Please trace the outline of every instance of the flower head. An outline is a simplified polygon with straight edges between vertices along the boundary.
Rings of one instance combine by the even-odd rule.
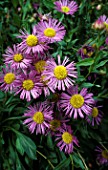
[[[0,89],[7,92],[7,91],[14,92],[16,88],[15,85],[16,80],[17,81],[18,72],[15,67],[14,69],[8,66],[5,67],[7,68],[3,68],[1,73],[0,74],[0,85],[1,83]]]
[[[78,10],[78,6],[76,2],[75,1],[71,1],[71,2],[68,0],[60,0],[53,3],[56,5],[55,9],[59,11],[68,15],[70,15],[68,14],[72,15]]]
[[[58,133],[56,135],[56,141],[60,141],[57,143],[57,145],[60,149],[62,151],[63,149],[65,153],[69,154],[73,152],[74,145],[75,143],[78,147],[79,146],[78,143],[78,142],[77,138],[73,135],[73,131],[72,131],[70,126],[65,126],[65,128],[64,129],[60,128]]]
[[[59,103],[61,108],[64,110],[66,115],[69,115],[70,118],[73,114],[73,116],[75,120],[78,116],[78,115],[82,118],[84,118],[84,114],[89,115],[91,114],[92,108],[94,103],[94,99],[92,98],[93,94],[92,93],[88,93],[86,88],[83,88],[79,94],[78,91],[78,87],[76,86],[74,87],[70,87],[67,91],[67,93],[64,93],[64,91],[61,95]]]
[[[45,81],[48,80],[49,80],[48,84],[46,84],[50,87],[53,87],[55,89],[57,88],[59,90],[63,90],[63,91],[67,88],[65,87],[69,88],[75,81],[74,82],[73,78],[77,78],[77,74],[75,66],[75,64],[76,63],[72,62],[68,64],[66,64],[70,61],[69,60],[66,56],[61,64],[61,60],[59,55],[58,58],[58,64],[56,64],[56,62],[51,60],[47,62],[46,69],[44,70],[42,75],[45,75],[46,76]]]
[[[36,72],[34,71],[29,72],[31,73],[22,73],[19,79],[17,80],[16,85],[16,86],[18,89],[16,93],[17,94],[21,93],[20,96],[21,100],[22,99],[26,98],[28,102],[29,101],[31,100],[31,96],[35,99],[39,97],[40,96],[42,92],[41,87],[42,85],[39,81],[39,77],[38,77]]]
[[[108,165],[108,150],[102,147],[101,148],[97,146],[95,150],[97,152],[98,152],[97,156],[97,160],[99,164],[103,165],[104,164]]]
[[[83,59],[91,57],[93,55],[94,49],[93,47],[88,45],[84,45],[83,47],[78,50],[78,53],[82,58]]]
[[[103,116],[103,112],[98,109],[102,106],[96,106],[92,108],[92,110],[91,115],[86,117],[87,122],[93,126],[96,124],[99,125]]]
[[[42,21],[38,23],[36,27],[37,29],[37,33],[40,38],[42,38],[49,43],[52,43],[57,41],[61,41],[64,37],[66,31],[65,30],[63,25],[62,27],[62,25],[59,21],[55,19],[49,18],[49,20],[47,21]]]
[[[36,32],[36,28],[34,25],[32,34],[30,34],[25,30],[24,32],[22,31],[19,32],[22,34],[17,37],[22,39],[22,42],[18,45],[19,49],[25,53],[26,54],[30,54],[31,52],[34,53],[40,53],[42,54],[49,49],[49,47],[46,42],[37,36]]]
[[[106,45],[108,45],[108,36],[105,41]]]
[[[24,115],[24,117],[28,117],[27,118],[24,122],[23,124],[29,124],[27,125],[31,133],[35,133],[33,132],[36,131],[36,134],[45,134],[47,128],[48,129],[50,126],[49,122],[53,119],[52,114],[53,112],[51,108],[49,108],[51,107],[47,105],[46,102],[42,102],[44,103],[37,103],[37,104],[33,106],[29,106],[28,109]]]
[[[2,55],[5,57],[4,61],[6,65],[9,65],[13,68],[17,67],[15,68],[19,69],[20,68],[24,69],[30,66],[31,64],[31,57],[28,55],[23,54],[16,45],[13,45],[13,49],[9,47],[7,48],[6,53],[7,54]]]
[[[108,18],[104,15],[101,16],[97,19],[99,20],[97,20],[92,24],[92,28],[101,30],[105,28],[107,29],[108,27]]]

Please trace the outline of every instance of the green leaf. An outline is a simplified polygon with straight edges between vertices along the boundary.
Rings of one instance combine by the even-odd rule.
[[[76,66],[89,66],[93,64],[94,62],[95,61],[91,58],[87,58],[87,59],[82,60],[77,63]]]
[[[94,86],[94,84],[90,83],[84,83],[83,82],[82,87],[89,88]]]
[[[54,3],[50,0],[42,0],[44,5],[49,9],[50,8],[54,9]]]
[[[24,154],[24,150],[21,144],[21,142],[19,138],[17,138],[16,141],[16,147],[19,153],[23,156]]]
[[[35,160],[36,158],[36,146],[34,142],[28,137],[23,134],[19,134],[18,132],[17,136],[18,134],[17,139],[18,137],[17,142],[18,146],[17,144],[17,149],[19,149],[19,150],[18,151],[23,154],[23,151],[24,149],[24,151],[28,156],[29,158],[30,156],[30,158]],[[18,148],[21,146],[22,146],[22,147],[23,149],[22,151],[21,149]]]
[[[76,167],[80,167],[80,168],[85,170],[85,168],[82,161],[79,157],[77,153],[74,153],[72,154],[73,160],[75,163]]]
[[[103,60],[105,61],[101,61],[97,66],[96,64],[95,68],[98,68],[105,65],[108,61],[108,60]]]
[[[63,169],[69,166],[70,162],[70,158],[68,158],[62,161],[61,162],[61,163],[56,166],[55,169],[56,170],[62,170],[63,167]]]

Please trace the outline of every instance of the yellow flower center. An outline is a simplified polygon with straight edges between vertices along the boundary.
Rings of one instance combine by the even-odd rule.
[[[42,75],[44,76],[41,76],[40,80],[44,85],[48,85],[46,84],[50,81],[48,80],[44,81],[46,80],[44,80],[46,76]]]
[[[11,73],[7,73],[4,77],[4,79],[5,83],[10,84],[15,80],[15,74]]]
[[[98,110],[95,106],[92,110],[92,117],[94,117],[94,118],[98,116]]]
[[[71,9],[67,6],[62,6],[61,8],[64,13],[68,13],[70,10]]]
[[[38,124],[42,124],[44,120],[44,116],[42,112],[36,112],[33,116],[33,120]]]
[[[102,157],[106,159],[108,159],[108,150],[103,150],[102,153]]]
[[[62,80],[66,78],[68,73],[66,67],[65,67],[61,65],[57,66],[54,68],[54,73],[55,77],[59,80]]]
[[[29,35],[26,39],[26,41],[27,45],[31,47],[36,46],[38,42],[38,38],[34,35]]]
[[[21,62],[23,58],[24,57],[20,54],[15,54],[13,58],[15,62]]]
[[[93,54],[93,52],[88,52],[87,54],[90,58]]]
[[[71,134],[67,132],[64,132],[62,135],[62,139],[66,144],[70,144],[72,142],[73,138]]]
[[[60,121],[56,119],[52,120],[50,123],[50,127],[52,131],[56,131],[57,128],[60,127]]]
[[[44,35],[48,37],[55,37],[56,33],[56,31],[52,28],[46,28],[44,31]]]
[[[32,89],[33,89],[34,85],[34,82],[32,80],[28,79],[29,80],[24,80],[23,83],[23,85],[22,85],[24,89],[28,90],[28,91]]]
[[[80,94],[76,94],[72,96],[70,100],[70,102],[73,107],[78,109],[78,108],[82,107],[82,106],[84,103],[84,99]]]
[[[44,70],[45,64],[46,66],[46,61],[42,60],[38,61],[38,62],[33,65],[35,65],[35,69],[36,69],[38,73],[42,73]]]
[[[108,30],[108,23],[104,22],[104,27],[105,25],[106,30]]]
[[[86,48],[83,48],[83,52],[85,56],[87,53],[87,52]]]

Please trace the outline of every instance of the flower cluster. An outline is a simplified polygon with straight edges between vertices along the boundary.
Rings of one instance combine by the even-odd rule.
[[[21,39],[21,41],[19,44],[8,47],[4,55],[3,54],[5,67],[0,74],[0,89],[6,92],[9,91],[15,95],[19,95],[22,100],[26,99],[28,102],[34,99],[35,104],[29,106],[24,114],[25,119],[23,124],[27,126],[30,132],[33,133],[45,135],[50,134],[55,137],[55,142],[58,142],[57,145],[60,149],[69,154],[73,152],[74,144],[79,146],[79,142],[71,126],[70,120],[77,119],[83,119],[93,126],[96,124],[99,125],[101,121],[103,114],[99,109],[93,97],[93,93],[89,92],[87,88],[80,88],[76,82],[78,75],[75,61],[71,61],[66,55],[64,58],[58,55],[54,59],[50,53],[52,43],[56,43],[63,40],[66,32],[64,25],[56,19],[49,17],[49,18],[41,20],[38,24],[33,26],[33,29],[31,33],[27,32],[27,30],[20,30],[20,35],[17,37]],[[55,1],[55,9],[68,15],[72,15],[78,10],[78,6],[76,2],[72,1],[65,0]],[[78,52],[82,59],[86,58],[91,57],[94,52],[94,48],[91,46],[84,45]],[[107,28],[108,20],[105,16],[101,16],[95,23],[93,27],[97,28],[97,23],[99,29],[105,27],[103,28]],[[53,96],[55,95],[57,100],[48,101],[47,96],[51,95]],[[106,160],[108,156],[105,151],[102,151],[102,154]],[[44,96],[44,101],[40,101],[40,96]],[[39,102],[36,101],[37,97]],[[100,161],[100,155],[98,160]],[[102,163],[105,161],[103,159]],[[106,41],[107,44],[107,38]]]

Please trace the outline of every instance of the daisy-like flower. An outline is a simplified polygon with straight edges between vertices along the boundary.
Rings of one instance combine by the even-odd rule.
[[[101,30],[105,28],[107,29],[108,27],[108,17],[107,19],[106,15],[103,15],[99,17],[98,20],[97,20],[92,24],[92,28]]]
[[[52,88],[56,89],[65,91],[66,87],[69,88],[75,81],[74,82],[73,78],[77,78],[77,74],[75,66],[75,64],[76,63],[72,62],[68,64],[66,64],[70,61],[69,60],[66,56],[61,64],[61,60],[59,55],[58,58],[58,66],[55,61],[49,60],[51,61],[47,61],[47,64],[45,68],[47,68],[43,71],[42,75],[45,75],[46,76],[45,81],[49,80],[48,81],[48,84],[46,84],[50,87],[54,87]]]
[[[64,129],[60,128],[58,133],[56,135],[56,141],[60,141],[57,143],[57,145],[60,149],[61,152],[62,150],[66,153],[69,154],[73,152],[74,145],[75,143],[78,147],[79,146],[78,143],[78,142],[77,138],[73,135],[73,131],[72,131],[70,126],[66,126]]]
[[[4,61],[6,65],[9,65],[10,64],[12,68],[15,68],[15,66],[18,70],[20,68],[24,69],[30,66],[31,64],[31,59],[29,58],[32,58],[28,55],[23,54],[16,45],[13,45],[13,49],[9,47],[7,48],[6,53],[7,54],[3,54],[4,58],[5,58]]]
[[[29,73],[25,73],[27,72],[22,73],[16,83],[17,84],[15,84],[18,89],[16,93],[17,94],[21,93],[20,96],[21,100],[22,99],[26,98],[28,102],[29,101],[31,100],[31,96],[35,99],[39,97],[40,96],[42,92],[41,87],[42,85],[39,81],[39,77],[37,75],[36,71],[32,71]]]
[[[108,165],[108,149],[102,148],[101,148],[97,146],[95,150],[97,152],[98,152],[97,156],[97,160],[99,164],[103,165],[104,164]]]
[[[64,113],[70,117],[72,117],[73,114],[74,119],[77,119],[78,115],[82,118],[84,118],[84,114],[89,115],[90,115],[93,107],[94,101],[93,97],[92,99],[93,94],[92,93],[88,93],[86,88],[83,88],[79,94],[78,92],[78,86],[74,86],[76,87],[70,87],[67,91],[67,93],[64,93],[64,92],[61,94],[59,104],[61,108],[66,112]]]
[[[17,80],[18,72],[14,67],[14,69],[8,66],[5,68],[3,68],[1,73],[0,74],[0,85],[1,83],[0,89],[7,92],[7,91],[14,92],[15,90],[15,83]]]
[[[82,58],[83,59],[91,57],[93,55],[94,49],[93,47],[88,45],[84,45],[83,47],[78,50],[78,53]]]
[[[32,34],[29,34],[26,30],[24,31],[20,30],[21,35],[20,35],[17,37],[22,39],[22,42],[18,45],[19,49],[25,53],[26,54],[30,54],[31,52],[34,53],[42,53],[42,54],[49,49],[49,47],[45,41],[38,37],[36,31],[37,33],[36,28],[36,26],[34,26],[33,29]]]
[[[40,38],[42,38],[49,43],[54,43],[52,42],[60,41],[64,38],[65,32],[66,32],[64,27],[59,21],[55,19],[49,18],[49,20],[47,21],[42,21],[38,23],[36,27],[37,29],[37,33]]]
[[[24,121],[23,125],[24,124],[28,124],[27,125],[31,133],[35,133],[33,132],[36,131],[36,135],[39,134],[45,134],[46,131],[50,126],[49,122],[53,119],[52,114],[53,112],[51,108],[44,102],[42,103],[37,103],[37,104],[33,106],[29,106],[28,109],[24,115],[24,116],[28,118]]]
[[[68,0],[60,0],[53,3],[56,5],[55,9],[59,11],[68,15],[70,15],[68,14],[72,15],[78,10],[78,6],[76,2],[75,1],[71,1],[71,2]]]
[[[33,64],[33,68],[32,66],[33,70],[36,70],[38,74],[40,74],[44,71],[46,64],[47,59],[48,61],[48,57],[44,55],[45,56],[42,55],[38,56],[40,55],[35,55],[37,56],[34,56],[32,64]]]
[[[86,117],[87,122],[93,126],[96,124],[99,125],[103,116],[103,112],[100,110],[98,109],[102,106],[95,106],[97,107],[93,107],[92,110],[91,115]]]

